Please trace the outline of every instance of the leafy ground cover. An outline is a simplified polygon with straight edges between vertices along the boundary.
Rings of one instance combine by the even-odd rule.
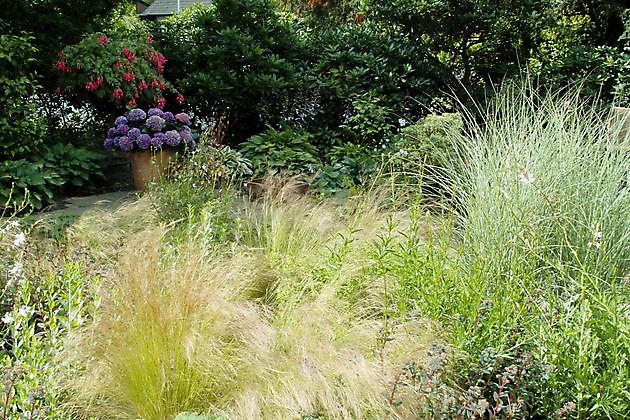
[[[243,173],[243,162],[226,152],[214,160],[195,159],[181,168],[179,177],[157,186],[137,201],[114,212],[92,212],[52,226],[25,218],[4,218],[0,229],[2,286],[2,418],[358,418],[491,417],[622,418],[630,409],[629,323],[630,251],[629,140],[603,111],[572,93],[539,95],[527,88],[506,88],[479,122],[470,116],[448,118],[455,129],[439,131],[440,151],[429,165],[412,154],[396,154],[405,174],[387,173],[342,199],[295,193],[292,183],[265,185],[259,198],[247,198],[236,177],[207,169],[217,159]]]

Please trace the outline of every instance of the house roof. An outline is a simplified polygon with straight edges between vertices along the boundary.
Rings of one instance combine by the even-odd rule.
[[[152,4],[143,11],[139,16],[146,17],[154,17],[171,15],[177,12],[177,8],[178,0],[155,0]],[[180,10],[191,7],[195,4],[199,3],[203,6],[206,6],[212,3],[212,0],[179,0],[179,4]]]

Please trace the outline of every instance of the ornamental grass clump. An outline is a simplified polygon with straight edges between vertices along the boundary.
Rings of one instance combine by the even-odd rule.
[[[451,134],[451,141],[457,149],[446,172],[455,202],[461,259],[451,275],[459,279],[452,295],[459,304],[459,345],[472,354],[482,354],[487,349],[506,353],[507,360],[514,359],[526,349],[530,349],[534,363],[544,367],[543,380],[530,397],[530,412],[550,416],[566,413],[566,406],[580,416],[623,418],[630,410],[627,397],[630,392],[630,340],[628,276],[630,265],[630,138],[623,136],[620,122],[610,118],[610,111],[597,103],[585,102],[576,91],[539,94],[529,86],[511,86],[503,89],[480,123],[469,116],[464,134]],[[466,378],[467,383],[475,383],[475,378]]]
[[[297,215],[322,214],[324,209],[315,204],[286,197],[265,203],[266,213],[255,215],[259,206],[239,214],[288,228],[261,230],[259,235],[237,234],[231,249],[218,251],[202,244],[213,229],[204,227],[203,216],[187,238],[173,244],[160,229],[144,231],[121,253],[118,274],[106,284],[93,322],[75,337],[68,353],[69,368],[67,413],[75,418],[171,418],[181,412],[194,412],[233,418],[297,418],[307,416],[325,416],[329,418],[410,417],[418,410],[414,393],[391,389],[391,384],[406,365],[424,366],[433,336],[430,323],[414,317],[386,320],[382,315],[382,300],[365,301],[360,305],[346,297],[349,287],[371,289],[365,293],[383,298],[382,281],[359,281],[368,270],[369,258],[362,258],[362,246],[368,246],[368,237],[356,241],[339,238],[354,231],[338,231],[343,224],[332,218],[327,227],[306,217],[298,231],[289,219]],[[300,232],[302,239],[287,243],[287,231]],[[286,260],[275,252],[287,252]]]

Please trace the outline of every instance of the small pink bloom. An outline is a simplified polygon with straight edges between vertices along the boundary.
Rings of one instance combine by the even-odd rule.
[[[127,82],[131,82],[131,81],[135,80],[135,74],[132,72],[128,72],[123,75],[123,80]]]
[[[103,35],[102,35],[98,37],[97,40],[99,44],[104,45],[108,43],[109,42],[109,38],[107,36]]]
[[[185,98],[182,94],[178,94],[176,98],[177,102],[181,105],[182,104],[185,102]]]
[[[137,105],[137,103],[135,99],[133,99],[128,102],[128,106],[132,107],[136,107]]]
[[[138,88],[140,91],[145,90],[148,88],[148,84],[143,80],[142,79],[138,85]]]
[[[116,99],[122,99],[124,95],[124,93],[121,88],[117,88],[112,92],[112,96]]]
[[[150,34],[147,38],[146,42],[148,43],[146,44],[152,44],[153,42],[153,38]]]
[[[166,99],[162,98],[164,97],[158,97],[156,101],[156,107],[160,109],[163,109],[166,104]]]

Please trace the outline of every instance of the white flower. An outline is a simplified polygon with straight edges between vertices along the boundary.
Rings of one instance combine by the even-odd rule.
[[[22,263],[18,262],[15,262],[14,264],[8,272],[12,277],[17,277],[21,274],[23,267]]]
[[[27,317],[31,315],[32,311],[30,307],[26,306],[22,306],[18,311],[18,316],[25,317]]]
[[[11,324],[12,323],[14,319],[11,313],[7,312],[1,319],[3,323],[7,324]]]
[[[404,118],[400,118],[399,117],[398,122],[400,126],[401,127],[405,127],[407,123],[407,122]]]
[[[396,153],[401,156],[405,156],[408,155],[408,151],[404,150],[405,149],[401,149]]]
[[[17,248],[23,245],[26,241],[26,237],[24,233],[23,232],[19,232],[21,233],[16,234],[13,242],[13,246],[16,248]]]
[[[518,177],[520,182],[527,186],[531,186],[535,181],[536,179],[534,175],[530,173],[527,169],[524,169],[523,171],[519,173]]]

